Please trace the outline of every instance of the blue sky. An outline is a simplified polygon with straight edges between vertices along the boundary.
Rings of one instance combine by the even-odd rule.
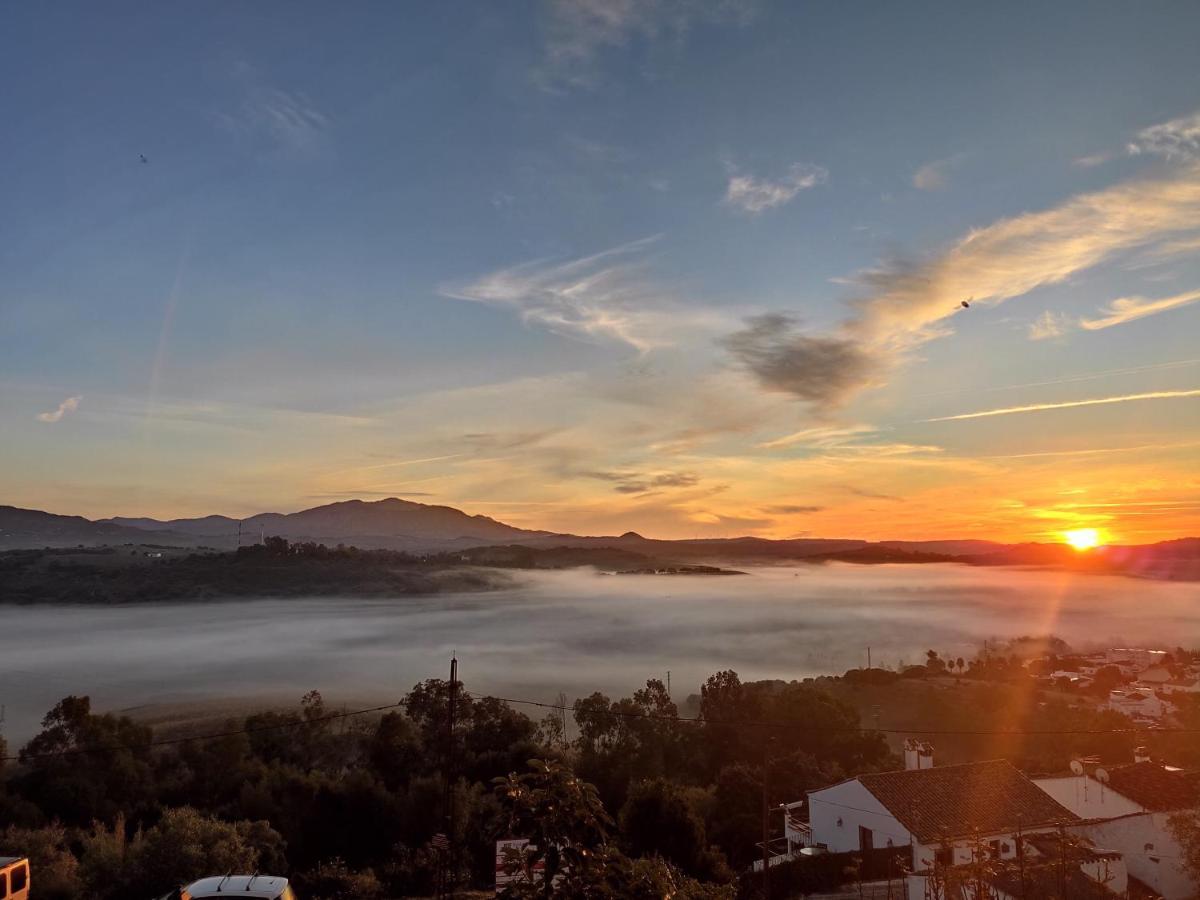
[[[19,6],[0,37],[0,154],[0,417],[5,423],[3,502],[92,515],[244,513],[395,493],[463,506],[527,526],[662,533],[859,534],[894,531],[1037,537],[1071,525],[1101,526],[1132,540],[1196,531],[1200,510],[1196,466],[1200,265],[1198,9],[1193,3],[893,4],[563,0],[542,3],[121,5]],[[1145,395],[1167,396],[937,422],[963,413]]]

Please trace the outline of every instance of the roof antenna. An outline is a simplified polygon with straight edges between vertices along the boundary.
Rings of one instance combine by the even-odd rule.
[[[252,874],[248,880],[245,889],[246,893],[250,891],[253,882],[259,875],[259,870],[256,869]]]
[[[229,870],[221,879],[218,883],[216,888],[216,892],[222,892],[224,883],[232,876],[232,870]]]

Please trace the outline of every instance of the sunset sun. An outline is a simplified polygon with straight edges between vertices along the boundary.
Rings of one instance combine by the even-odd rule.
[[[1101,544],[1101,536],[1099,530],[1092,528],[1085,528],[1067,531],[1063,533],[1064,541],[1078,551],[1089,550]]]

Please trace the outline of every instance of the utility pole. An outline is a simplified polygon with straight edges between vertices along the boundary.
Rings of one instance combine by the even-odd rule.
[[[671,695],[671,673],[668,669],[666,673],[667,677],[667,692],[669,699]]]
[[[763,755],[762,792],[762,851],[763,873],[763,894],[764,900],[770,900],[770,884],[769,875],[770,859],[769,842],[770,834],[769,811],[769,781],[770,747],[775,738],[769,737],[764,740]]]
[[[872,669],[871,647],[869,645],[867,648],[867,668]]]
[[[456,655],[452,655],[448,693],[447,739],[445,765],[445,807],[447,848],[446,853],[445,897],[453,896],[456,877],[456,847],[455,840],[456,818],[454,782],[455,725],[458,677],[457,672],[457,660]]]

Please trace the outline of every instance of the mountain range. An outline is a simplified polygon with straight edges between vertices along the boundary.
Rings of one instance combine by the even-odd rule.
[[[471,515],[452,507],[389,498],[373,502],[350,500],[322,505],[294,513],[263,513],[240,520],[218,515],[174,520],[120,517],[96,520],[0,505],[0,549],[142,544],[227,550],[274,536],[300,541],[425,553],[434,553],[492,546],[526,547],[541,550],[566,547],[584,551],[617,550],[640,554],[650,560],[738,560],[742,561],[831,560],[866,563],[963,561],[978,565],[1036,565],[1126,571],[1170,577],[1194,578],[1200,565],[1200,538],[1186,538],[1146,545],[1104,548],[1082,555],[1061,544],[1005,544],[980,540],[872,541],[849,539],[804,539],[774,540],[752,537],[721,539],[657,540],[631,532],[618,536],[582,536],[518,528],[482,515]]]

